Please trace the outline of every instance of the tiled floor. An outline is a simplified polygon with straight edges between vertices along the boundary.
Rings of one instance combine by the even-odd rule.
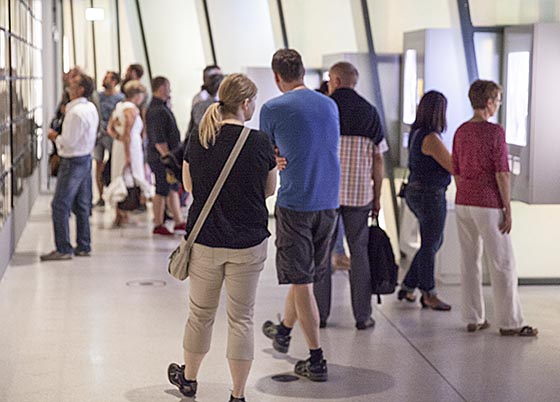
[[[92,219],[94,252],[91,258],[76,258],[72,261],[40,263],[38,255],[53,248],[48,197],[41,197],[36,205],[12,262],[0,284],[0,402],[127,402],[180,401],[180,395],[166,380],[166,368],[169,362],[181,360],[182,333],[187,310],[188,283],[178,283],[166,274],[166,256],[179,240],[151,236],[147,217],[140,215],[136,226],[124,229],[111,229],[111,212],[94,212]],[[452,303],[454,308],[450,313],[423,311],[417,306],[397,302],[394,296],[384,298],[383,304],[375,307],[376,329],[356,332],[351,315],[346,273],[334,274],[335,303],[328,327],[320,333],[329,362],[330,382],[312,383],[304,379],[289,383],[274,382],[270,376],[291,372],[294,361],[307,355],[301,333],[296,326],[290,354],[284,358],[273,353],[270,343],[260,332],[261,323],[276,316],[282,309],[286,289],[275,284],[274,258],[269,258],[260,284],[256,314],[256,356],[248,387],[247,400],[251,402],[302,401],[495,402],[560,401],[560,289],[556,287],[522,287],[521,294],[527,320],[541,329],[538,339],[502,338],[495,327],[480,333],[468,334],[460,320],[459,287],[445,287],[439,290],[443,299]],[[213,345],[200,374],[197,402],[227,401],[230,387],[223,337],[226,330],[224,310],[220,308],[215,326]],[[274,246],[270,241],[270,256],[274,256]],[[485,292],[491,304],[489,287]]]

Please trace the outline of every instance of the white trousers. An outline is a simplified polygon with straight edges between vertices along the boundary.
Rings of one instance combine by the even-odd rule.
[[[461,253],[462,295],[463,303],[462,312],[465,323],[483,323],[486,319],[482,288],[482,266],[481,262],[483,249],[488,257],[489,263],[489,271],[492,285],[495,320],[500,329],[516,329],[525,325],[520,301],[517,288],[518,282],[510,234],[502,234],[499,230],[499,225],[504,217],[501,209],[456,205],[456,216]]]

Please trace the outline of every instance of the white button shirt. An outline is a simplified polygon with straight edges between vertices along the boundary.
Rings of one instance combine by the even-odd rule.
[[[80,97],[69,102],[66,106],[66,110],[62,128],[62,133],[56,139],[56,143],[58,154],[62,157],[67,158],[83,156],[91,154],[95,145],[99,121],[99,116],[95,105],[84,97]]]

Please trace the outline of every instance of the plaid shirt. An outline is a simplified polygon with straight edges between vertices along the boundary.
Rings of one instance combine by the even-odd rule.
[[[383,153],[388,149],[384,136],[379,116],[375,107],[353,90],[352,88],[337,88],[330,96],[338,105],[340,117],[340,147],[339,151],[341,170],[340,205],[349,206],[365,206],[372,202],[374,196],[373,191],[372,171],[374,160],[374,152]]]
[[[341,177],[340,200],[340,205],[347,206],[355,206],[355,207],[368,205],[373,199],[373,184],[372,175],[374,159],[374,149],[375,145],[373,139],[365,137],[343,135],[341,138],[339,154],[340,155]],[[375,153],[383,153],[387,151],[388,147],[384,138],[375,149]]]

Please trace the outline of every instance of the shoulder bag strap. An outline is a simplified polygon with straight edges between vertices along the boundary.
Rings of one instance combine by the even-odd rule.
[[[244,127],[218,178],[211,191],[200,214],[197,219],[191,232],[190,232],[186,241],[187,250],[191,248],[203,225],[221,190],[236,160],[250,133],[250,128]]]

